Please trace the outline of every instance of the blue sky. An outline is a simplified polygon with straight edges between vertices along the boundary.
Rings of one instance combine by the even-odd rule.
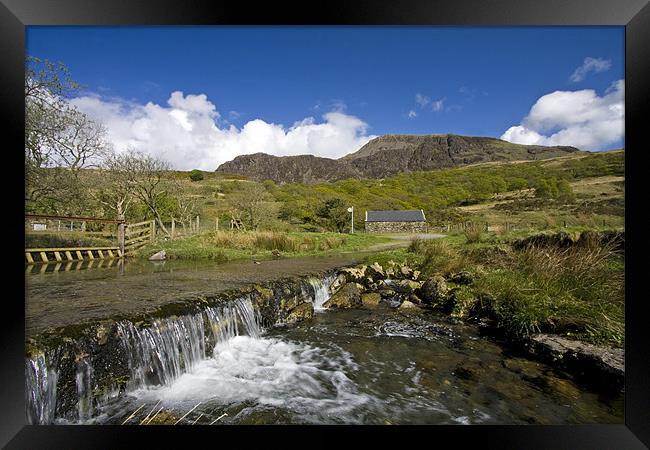
[[[594,107],[610,111],[622,102],[622,87],[614,84],[624,78],[624,27],[504,27],[498,28],[432,27],[27,27],[27,54],[66,63],[74,79],[86,87],[76,106],[107,123],[116,146],[131,146],[155,152],[150,147],[162,143],[150,140],[159,113],[171,114],[186,133],[204,133],[204,139],[224,139],[223,146],[201,148],[195,164],[207,167],[238,154],[259,150],[280,155],[309,152],[337,158],[373,136],[389,133],[419,134],[446,133],[500,137],[512,127],[522,126],[507,135],[510,140],[523,143],[564,144],[594,150],[622,147],[623,136],[612,131],[613,117],[590,112]],[[165,150],[162,155],[173,161],[183,161],[197,137],[193,135]],[[304,124],[306,134],[286,137],[297,122]],[[339,126],[344,129],[338,137],[325,146],[324,136],[337,132]],[[254,135],[243,135],[246,124],[261,125]],[[139,121],[149,134],[124,128]],[[208,116],[225,135],[211,134]],[[181,91],[174,106],[169,102],[174,91]],[[159,107],[157,112],[145,110],[148,103]],[[321,137],[321,146],[304,143]],[[579,123],[568,118],[585,116]],[[534,112],[530,109],[544,97]],[[567,93],[545,98],[554,92]],[[314,127],[329,124],[331,129]]]

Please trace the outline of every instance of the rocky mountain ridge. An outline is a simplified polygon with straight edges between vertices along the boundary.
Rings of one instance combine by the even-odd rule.
[[[580,152],[577,148],[565,146],[548,147],[544,146],[515,144],[491,137],[473,137],[448,134],[440,135],[386,135],[373,139],[358,150],[339,159],[324,158],[311,155],[285,156],[281,157],[260,153],[239,156],[234,159],[219,166],[215,172],[244,175],[257,180],[269,179],[279,183],[301,182],[310,183],[347,179],[382,178],[400,173],[450,168],[488,162],[499,162],[548,159]]]

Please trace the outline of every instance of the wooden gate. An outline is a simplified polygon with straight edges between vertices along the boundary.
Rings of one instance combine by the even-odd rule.
[[[155,220],[148,221],[145,221],[133,224],[125,224],[124,233],[124,249],[126,255],[145,245],[149,242],[153,242],[155,238],[156,232]]]

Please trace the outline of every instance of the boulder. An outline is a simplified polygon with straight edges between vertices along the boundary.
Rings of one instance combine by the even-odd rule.
[[[362,306],[361,295],[361,291],[356,283],[346,283],[322,305],[326,308],[354,308]]]
[[[286,323],[293,323],[301,321],[310,319],[313,317],[314,311],[313,304],[309,302],[305,302],[297,306],[291,310],[286,319]]]
[[[375,281],[380,280],[386,277],[385,272],[381,265],[380,265],[376,262],[366,268],[366,275],[371,278],[370,279]]]
[[[448,288],[445,280],[441,275],[437,275],[426,280],[418,292],[419,296],[425,304],[435,305],[437,304],[444,303],[447,299],[449,289]]]
[[[411,278],[414,280],[418,280],[419,276],[420,276],[421,272],[417,270],[414,270]]]
[[[345,284],[346,280],[346,275],[342,273],[340,274],[338,274],[338,275],[332,283],[329,288],[330,295],[333,294],[338,291],[338,290],[341,286]]]
[[[412,277],[413,271],[409,266],[405,265],[401,265],[399,268],[399,271],[402,276],[406,278],[408,278]]]
[[[347,282],[362,282],[366,275],[366,271],[368,266],[363,265],[363,266],[347,268],[342,269],[340,273],[344,275]]]
[[[253,288],[253,292],[255,300],[258,305],[265,305],[269,303],[274,297],[274,293],[272,289],[266,288],[256,284]]]
[[[411,294],[410,293],[415,291],[421,288],[422,284],[418,282],[406,279],[405,280],[401,280],[397,285],[400,291],[400,292],[407,293]]]
[[[399,307],[399,309],[413,309],[418,307],[416,304],[408,300],[406,300],[402,302],[402,303]]]
[[[166,260],[166,252],[167,251],[163,250],[156,253],[149,257],[149,261],[162,261]]]
[[[363,306],[373,307],[378,306],[381,300],[381,296],[379,293],[373,292],[371,293],[365,293],[361,295],[361,299]]]
[[[384,289],[380,289],[378,292],[382,298],[392,298],[396,296],[397,294],[395,290],[387,288],[382,288]]]

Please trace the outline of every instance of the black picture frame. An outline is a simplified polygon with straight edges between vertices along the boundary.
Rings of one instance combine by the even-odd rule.
[[[648,246],[647,230],[644,236],[644,174],[647,150],[643,148],[644,119],[648,116],[650,83],[650,6],[646,0],[551,0],[510,0],[400,1],[379,0],[315,2],[297,7],[270,2],[254,6],[246,2],[146,0],[135,1],[33,0],[0,0],[1,108],[6,167],[3,174],[5,207],[4,213],[6,266],[4,288],[16,287],[15,295],[5,295],[1,332],[0,443],[8,448],[111,448],[130,447],[139,437],[151,448],[167,448],[175,440],[190,445],[199,439],[223,444],[225,438],[259,439],[260,444],[307,445],[321,441],[338,445],[354,435],[379,441],[390,439],[409,445],[417,445],[415,439],[425,439],[425,445],[436,445],[446,441],[455,447],[470,444],[486,447],[526,449],[635,449],[650,446],[650,355],[647,345],[650,335],[643,310],[644,255]],[[23,270],[18,262],[23,256],[22,190],[17,187],[23,182],[23,160],[18,148],[24,143],[24,79],[25,27],[29,25],[208,25],[406,25],[511,26],[614,25],[625,26],[626,96],[626,217],[626,338],[625,425],[527,426],[339,427],[225,427],[157,427],[153,428],[100,426],[25,426],[24,398],[24,302]],[[343,440],[331,440],[341,433]]]

